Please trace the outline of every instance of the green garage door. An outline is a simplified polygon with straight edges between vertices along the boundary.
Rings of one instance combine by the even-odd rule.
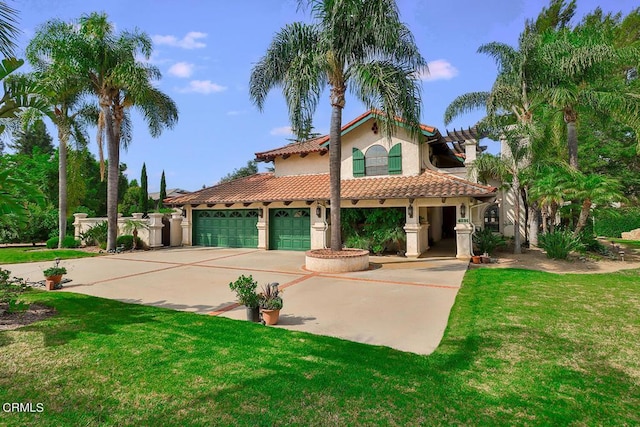
[[[193,245],[219,247],[232,247],[257,248],[258,242],[258,231],[256,226],[258,219],[258,210],[253,210],[246,209],[242,210],[193,210]]]
[[[306,250],[310,249],[310,210],[307,208],[295,209],[271,209],[269,212],[270,228],[269,237],[269,248],[283,250]]]

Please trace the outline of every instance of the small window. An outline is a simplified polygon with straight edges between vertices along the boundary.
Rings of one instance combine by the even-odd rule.
[[[366,176],[388,175],[388,154],[386,149],[380,145],[374,145],[368,149],[365,156],[365,172]]]
[[[489,229],[494,232],[499,232],[499,227],[500,223],[499,216],[499,208],[497,204],[495,204],[487,208],[485,212],[484,219],[484,227]]]

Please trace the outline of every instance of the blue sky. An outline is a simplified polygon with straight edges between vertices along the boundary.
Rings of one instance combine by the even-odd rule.
[[[134,131],[131,146],[121,154],[121,161],[128,165],[127,176],[138,179],[143,161],[147,166],[150,192],[158,191],[162,170],[166,171],[167,187],[194,190],[214,184],[223,176],[254,158],[254,153],[285,145],[290,137],[287,109],[278,89],[271,92],[262,113],[251,104],[248,93],[248,81],[253,64],[264,54],[274,34],[288,22],[309,20],[308,13],[297,10],[296,0],[108,0],[9,0],[9,4],[19,10],[22,33],[20,48],[24,48],[39,26],[53,18],[70,21],[93,11],[106,12],[118,31],[138,28],[154,39],[154,53],[151,59],[164,75],[158,86],[175,100],[180,112],[179,124],[155,139],[150,136],[142,119],[134,113]],[[526,19],[535,17],[547,1],[527,0],[398,0],[402,19],[412,30],[422,54],[430,64],[431,75],[422,82],[423,107],[422,122],[437,127],[444,133],[443,113],[446,107],[455,97],[466,92],[490,89],[496,74],[495,64],[488,57],[475,53],[479,45],[493,40],[515,45]],[[620,0],[610,1],[578,0],[577,18],[599,6],[606,11],[621,11],[625,14],[638,5],[637,0]],[[325,133],[329,130],[330,106],[325,92],[314,119],[315,131]],[[364,105],[349,97],[342,116],[345,123],[365,111]],[[449,125],[449,129],[471,126],[482,116],[478,113],[464,116]],[[96,152],[94,137],[91,150]]]

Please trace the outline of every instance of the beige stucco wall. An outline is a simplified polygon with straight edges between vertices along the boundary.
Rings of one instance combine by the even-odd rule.
[[[329,173],[329,155],[328,153],[322,156],[318,153],[310,153],[304,158],[299,155],[293,155],[285,159],[279,157],[274,160],[275,176],[308,175],[308,174]]]
[[[353,167],[352,154],[353,148],[359,148],[365,155],[367,149],[376,144],[382,145],[388,151],[397,143],[402,143],[402,175],[409,176],[420,175],[420,149],[419,144],[413,143],[404,129],[398,128],[395,135],[389,140],[383,133],[381,128],[376,134],[371,130],[374,120],[372,117],[371,119],[352,130],[342,137],[342,153],[341,175],[342,179],[353,179]]]

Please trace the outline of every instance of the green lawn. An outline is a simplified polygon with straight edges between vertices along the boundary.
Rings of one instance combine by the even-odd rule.
[[[64,259],[90,257],[98,255],[97,253],[86,252],[74,249],[55,249],[49,250],[42,247],[5,247],[0,249],[0,264],[5,264],[22,263],[44,261],[52,261],[57,258]]]
[[[618,244],[622,244],[628,246],[632,248],[640,248],[640,241],[632,240],[626,240],[618,238],[607,238],[606,240],[610,242],[612,241]]]
[[[19,330],[0,333],[0,402],[44,403],[44,413],[2,413],[0,424],[14,425],[155,426],[222,425],[562,425],[640,425],[640,291],[640,270],[604,275],[556,275],[524,270],[479,269],[467,273],[441,346],[430,356],[421,356],[389,349],[225,319],[122,303],[68,293],[32,293],[29,298],[57,307],[58,316]]]

